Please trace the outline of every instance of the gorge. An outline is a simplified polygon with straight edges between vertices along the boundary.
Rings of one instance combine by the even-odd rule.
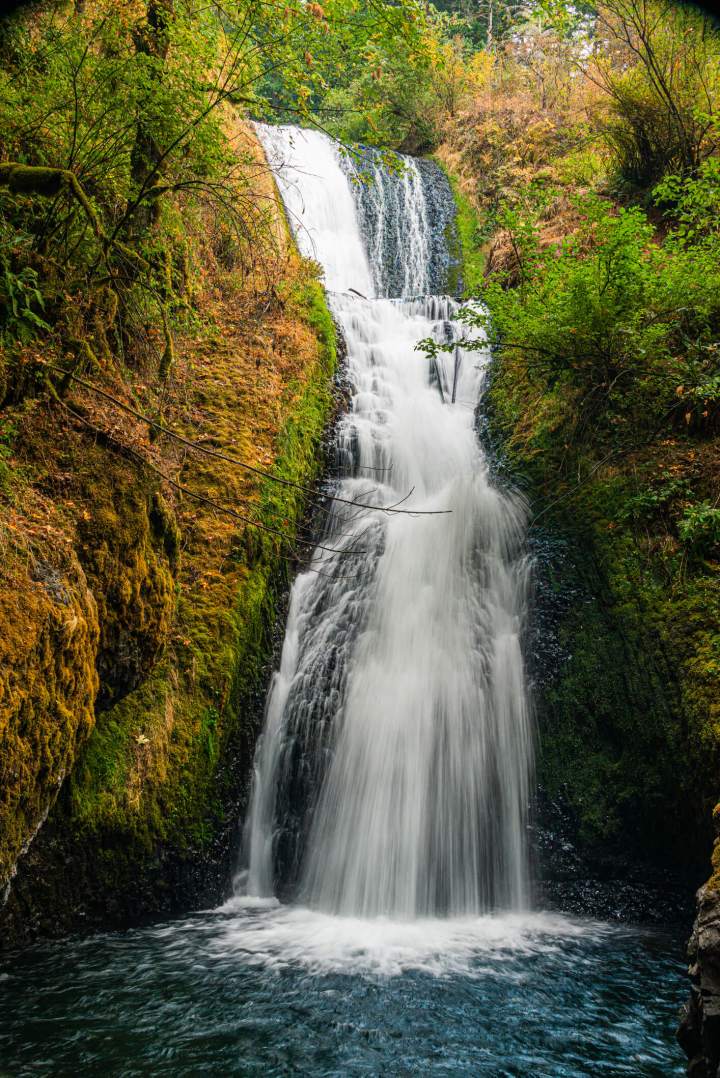
[[[429,1073],[577,1078],[591,1074],[666,1076],[684,1073],[672,1027],[685,991],[680,941],[687,926],[639,927],[561,913],[562,900],[543,910],[533,886],[533,829],[528,815],[534,789],[532,704],[523,654],[532,595],[526,501],[494,467],[477,433],[491,353],[457,344],[465,332],[451,288],[454,214],[450,189],[437,165],[399,157],[389,164],[372,151],[346,156],[326,135],[297,128],[259,126],[300,253],[320,263],[329,306],[344,342],[342,413],[335,423],[325,501],[314,511],[314,546],[292,585],[284,640],[269,690],[242,839],[234,841],[233,888],[215,908],[147,926],[29,947],[0,971],[0,1052],[18,1074],[116,1068],[123,1073],[364,1074]],[[429,360],[415,345],[428,336],[452,347]]]

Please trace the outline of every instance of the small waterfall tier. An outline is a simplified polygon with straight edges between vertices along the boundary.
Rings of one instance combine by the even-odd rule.
[[[401,158],[364,147],[357,158],[346,156],[341,157],[341,165],[350,182],[362,237],[369,258],[375,295],[386,297],[401,297],[436,294],[456,290],[452,286],[459,282],[460,272],[454,198],[447,177],[435,162],[424,159]]]
[[[356,165],[322,133],[258,125],[301,251],[321,264],[331,309],[345,340],[351,401],[337,431],[338,497],[378,509],[335,503],[319,542],[347,556],[320,549],[294,583],[280,665],[272,680],[257,756],[239,885],[251,895],[282,894],[329,913],[407,918],[521,908],[527,903],[526,817],[532,761],[532,738],[521,644],[529,572],[523,544],[526,515],[523,499],[492,484],[474,421],[488,356],[456,346],[431,364],[414,346],[427,336],[449,344],[460,339],[456,300],[432,293],[447,276],[451,197],[444,176],[432,163],[403,158],[399,168],[388,169],[380,156],[368,151]],[[397,504],[405,512],[387,513],[380,508]]]

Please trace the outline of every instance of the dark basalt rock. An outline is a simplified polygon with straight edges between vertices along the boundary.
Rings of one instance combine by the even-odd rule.
[[[689,926],[692,915],[690,892],[684,874],[666,867],[640,862],[625,848],[586,849],[577,841],[578,823],[565,801],[549,797],[542,788],[537,791],[530,843],[535,859],[534,901],[539,907],[610,922],[624,923]]]
[[[456,230],[456,209],[453,195],[447,176],[435,161],[422,158],[406,158],[399,155],[389,155],[369,147],[359,146],[356,155],[345,160],[344,166],[352,181],[361,229],[369,249],[377,294],[396,299],[407,294],[405,286],[408,269],[408,251],[411,244],[406,230],[408,217],[405,203],[410,175],[408,170],[416,171],[427,212],[423,237],[427,282],[425,290],[426,295],[459,294],[461,289],[459,249]],[[396,160],[397,168],[387,167],[388,157]],[[380,252],[374,246],[380,240]]]
[[[709,881],[698,890],[696,897],[696,916],[687,951],[689,964],[688,972],[691,980],[691,995],[682,1012],[677,1035],[680,1044],[688,1058],[688,1074],[695,1078],[718,1078],[720,1074],[720,879],[717,869]],[[715,832],[715,848],[713,862],[717,867],[720,848],[720,812],[716,807],[713,817]]]
[[[699,889],[697,896],[697,916],[688,947],[689,971],[692,983],[690,999],[683,1010],[678,1031],[678,1040],[689,1059],[688,1074],[696,1078],[716,1078],[720,1073],[720,892],[708,885]]]

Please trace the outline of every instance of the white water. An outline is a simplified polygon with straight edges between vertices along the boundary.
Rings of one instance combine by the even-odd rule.
[[[283,905],[274,900],[239,896],[226,903],[209,944],[212,952],[220,957],[237,953],[246,964],[276,970],[299,968],[313,974],[344,973],[397,977],[411,970],[442,976],[453,974],[474,978],[496,973],[493,964],[509,954],[527,956],[557,952],[574,939],[605,939],[618,929],[598,922],[582,921],[549,912],[511,912],[493,916],[444,918],[420,917],[410,920],[337,916],[299,906]],[[518,971],[518,980],[526,979],[527,971]],[[157,932],[173,933],[173,926]]]
[[[424,356],[414,350],[418,339],[457,340],[456,302],[446,297],[385,299],[383,257],[389,233],[407,240],[402,296],[417,297],[427,288],[428,224],[433,214],[412,161],[401,178],[379,175],[371,191],[375,212],[358,216],[359,194],[346,163],[326,136],[289,127],[258,128],[302,252],[322,264],[332,310],[346,341],[351,404],[338,432],[339,496],[387,507],[409,496],[401,507],[435,515],[390,514],[346,508],[331,515],[322,543],[356,552],[341,558],[321,550],[294,583],[280,667],[271,684],[245,836],[246,867],[238,885],[250,895],[270,896],[289,879],[304,904],[324,914],[402,919],[443,915],[466,918],[497,909],[520,910],[527,904],[526,821],[533,746],[521,649],[527,575],[522,546],[526,511],[521,500],[494,487],[475,432],[475,409],[481,392],[487,356],[456,349],[438,360],[442,395]]]

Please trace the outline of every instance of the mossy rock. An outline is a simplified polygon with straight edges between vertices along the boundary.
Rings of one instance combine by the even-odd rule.
[[[6,941],[83,925],[119,923],[221,900],[230,882],[238,822],[248,796],[253,752],[261,724],[277,629],[292,574],[292,538],[303,521],[307,501],[299,487],[258,480],[251,515],[283,534],[228,525],[224,532],[213,510],[185,513],[182,536],[166,502],[153,490],[153,483],[120,459],[73,454],[71,499],[93,508],[80,511],[77,523],[78,552],[98,598],[99,626],[98,667],[105,690],[95,727],[66,781],[54,810],[18,867],[3,921]],[[294,288],[280,317],[291,322],[290,344],[298,349],[294,357],[279,356],[283,367],[269,470],[291,484],[309,484],[322,466],[321,440],[334,406],[332,385],[337,358],[336,330],[317,281],[305,281]],[[227,390],[228,381],[236,388],[234,350],[227,357],[215,350],[209,361],[213,375],[197,385],[205,407],[212,410],[216,429],[237,431],[240,398]],[[185,481],[226,500],[234,490],[247,497],[232,465],[217,460],[196,463]]]
[[[83,448],[82,454],[75,451],[68,463],[73,475],[73,496],[79,503],[91,507],[80,514],[77,523],[77,551],[97,602],[100,631],[97,658],[99,681],[97,711],[103,711],[138,686],[151,671],[168,639],[175,602],[174,573],[177,569],[179,541],[176,521],[158,491],[156,477],[145,477],[137,467],[111,457],[102,448]]]
[[[666,511],[636,527],[627,508],[637,490],[652,490],[653,478],[669,468],[681,475],[685,460],[713,450],[662,438],[601,468],[587,449],[569,445],[558,418],[569,405],[556,390],[530,386],[523,364],[515,355],[499,354],[488,392],[489,428],[510,475],[525,489],[537,521],[530,535],[540,552],[533,649],[541,658],[535,665],[539,742],[538,777],[546,793],[564,803],[575,820],[578,841],[587,852],[602,858],[622,856],[681,869],[699,884],[711,841],[710,812],[716,799],[720,749],[717,716],[720,693],[720,650],[717,627],[720,616],[720,576],[711,564],[688,563],[671,535]],[[547,661],[549,640],[559,659]]]
[[[0,752],[0,894],[7,885],[17,860],[47,816],[62,783],[92,731],[95,721],[93,708],[98,682],[95,666],[99,629],[97,606],[76,556],[69,550],[54,546],[49,536],[47,542],[33,550],[13,548],[6,550],[0,583]]]

